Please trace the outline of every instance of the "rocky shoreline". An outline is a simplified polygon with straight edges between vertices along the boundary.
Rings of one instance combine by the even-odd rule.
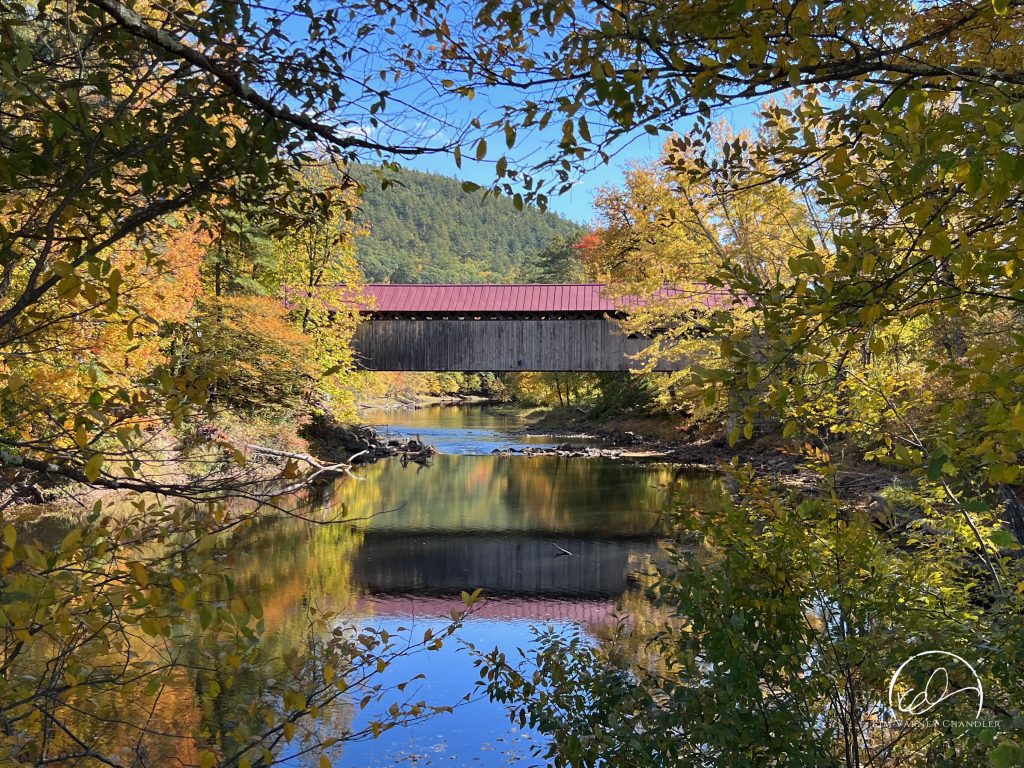
[[[575,424],[563,432],[541,422],[520,432],[524,435],[550,437],[567,441],[553,447],[528,447],[494,452],[506,455],[577,457],[582,458],[605,458],[628,461],[649,461],[669,463],[685,469],[703,472],[721,471],[725,466],[737,464],[750,466],[759,475],[773,477],[787,487],[811,491],[819,487],[819,477],[811,468],[799,444],[772,434],[739,443],[731,447],[723,436],[691,436],[686,439],[665,439],[632,431],[601,427],[587,429],[585,425]],[[847,460],[835,476],[836,490],[843,494],[877,501],[877,493],[897,479],[895,473],[878,465],[856,460]],[[584,438],[605,441],[608,445],[596,446],[570,442]]]
[[[603,458],[640,461],[657,461],[683,465],[696,470],[715,470],[737,458],[761,471],[795,475],[804,459],[774,440],[748,441],[734,449],[723,439],[714,438],[669,440],[633,431],[604,427],[588,428],[584,425],[574,425],[570,430],[552,429],[542,421],[512,433],[519,436],[546,437],[563,441],[554,446],[525,446],[492,450],[491,455],[543,456],[547,455],[568,458]],[[396,456],[432,456],[437,451],[416,438],[405,440],[386,438],[371,427],[363,425],[344,425],[329,421],[315,421],[301,431],[314,454],[326,461],[352,461],[356,465]],[[595,445],[582,440],[600,442]]]
[[[673,444],[628,432],[612,432],[564,435],[527,431],[522,434],[555,438],[596,439],[609,444],[597,445],[574,443],[570,439],[555,446],[496,449],[491,454],[534,456],[552,455],[562,457],[627,459],[660,461],[684,465],[696,469],[712,470],[737,459],[760,470],[795,473],[803,459],[775,443],[747,446],[735,450],[729,448],[725,441],[711,440]]]
[[[386,438],[373,428],[365,425],[345,425],[326,419],[315,419],[301,430],[301,436],[308,441],[312,453],[324,461],[349,462],[353,465],[365,465],[385,458],[398,457],[405,461],[424,463],[437,453],[435,449],[417,438],[402,439]]]

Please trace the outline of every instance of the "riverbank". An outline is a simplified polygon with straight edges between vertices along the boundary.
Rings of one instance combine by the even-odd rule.
[[[81,468],[55,461],[26,463],[19,469],[9,471],[0,495],[0,509],[51,506],[87,510],[98,502],[107,503],[137,492],[169,496],[179,495],[176,489],[190,490],[182,495],[189,498],[226,495],[281,480],[292,483],[305,474],[324,480],[345,472],[352,466],[363,465],[391,457],[418,463],[426,461],[435,451],[417,440],[386,437],[366,425],[341,423],[324,416],[306,416],[292,421],[219,419],[216,423],[199,422],[147,432],[143,447],[135,455],[136,462],[131,472],[113,461],[105,464],[102,475],[88,483]]]
[[[664,461],[697,471],[719,471],[725,466],[737,464],[751,467],[759,475],[771,477],[784,486],[815,493],[821,490],[821,476],[811,466],[802,440],[782,438],[781,433],[770,433],[730,445],[718,425],[680,426],[667,416],[628,416],[594,419],[581,411],[532,409],[526,411],[529,424],[522,429],[523,434],[565,441],[554,448],[528,448],[517,453],[529,455],[592,456],[641,461]],[[858,506],[878,506],[885,489],[912,481],[887,467],[862,460],[858,450],[840,450],[841,462],[835,473],[836,491],[845,498],[857,501]],[[596,448],[573,442],[582,439],[596,439],[608,445]]]
[[[702,469],[711,469],[738,458],[764,468],[787,469],[799,458],[789,450],[790,446],[772,438],[745,442],[735,447],[730,447],[716,426],[681,426],[668,416],[624,416],[594,419],[581,410],[557,409],[526,409],[523,414],[528,423],[521,433],[536,436],[546,436],[563,440],[570,448],[575,439],[595,439],[608,444],[607,450],[618,453],[643,454]]]

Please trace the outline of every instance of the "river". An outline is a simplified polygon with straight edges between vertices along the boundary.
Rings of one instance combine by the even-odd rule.
[[[618,602],[637,585],[632,575],[658,554],[664,512],[678,471],[666,465],[626,463],[602,459],[491,455],[494,449],[552,444],[551,438],[522,436],[522,419],[477,405],[368,413],[367,420],[381,431],[402,437],[417,436],[440,451],[427,468],[389,460],[359,470],[363,480],[343,482],[334,493],[353,517],[373,517],[360,531],[358,544],[296,558],[293,548],[264,546],[260,558],[273,564],[268,573],[288,572],[288,579],[311,585],[325,583],[323,574],[344,572],[350,581],[342,587],[353,597],[344,609],[360,621],[419,638],[426,627],[441,627],[451,610],[460,607],[459,592],[482,588],[486,600],[442,650],[404,660],[386,672],[387,683],[399,683],[423,672],[414,695],[436,705],[453,705],[455,711],[344,746],[339,765],[363,768],[397,765],[483,767],[538,765],[530,750],[538,736],[510,725],[504,707],[476,696],[462,703],[479,678],[467,643],[488,651],[496,646],[508,652],[531,644],[533,625],[593,634],[614,621]],[[379,707],[370,707],[356,716],[354,724],[383,715]],[[707,479],[691,477],[685,487],[691,489]]]
[[[493,450],[557,442],[548,438],[523,436],[521,417],[476,405],[367,413],[368,422],[394,436],[417,436],[440,451],[426,467],[390,459],[357,469],[358,479],[345,478],[301,500],[302,516],[343,521],[328,526],[294,518],[263,519],[232,541],[234,583],[243,593],[259,595],[267,630],[262,642],[283,658],[320,630],[310,627],[308,607],[334,611],[337,624],[385,632],[414,641],[445,626],[452,611],[462,608],[461,592],[482,589],[484,598],[456,634],[439,649],[397,657],[379,677],[385,693],[362,708],[354,698],[320,725],[321,735],[342,735],[386,718],[391,703],[422,700],[453,711],[384,731],[378,737],[346,741],[331,750],[330,758],[341,768],[379,768],[398,765],[503,768],[543,764],[534,754],[540,736],[511,724],[503,706],[480,696],[472,646],[485,651],[498,647],[510,654],[531,644],[534,626],[596,638],[615,623],[622,604],[642,592],[637,576],[660,557],[665,515],[673,494],[688,494],[697,500],[714,491],[715,481],[707,476],[685,475],[671,465],[592,458],[492,454]],[[265,696],[270,680],[252,677],[229,690],[221,685],[212,697],[202,684],[176,695],[161,719],[189,730],[199,721],[239,723],[253,697]],[[310,765],[297,738],[282,755],[287,765]]]

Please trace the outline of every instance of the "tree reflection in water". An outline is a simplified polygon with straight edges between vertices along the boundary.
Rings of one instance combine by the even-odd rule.
[[[56,707],[77,737],[88,735],[90,748],[126,764],[199,764],[247,757],[255,765],[268,745],[272,758],[296,765],[317,760],[321,752],[352,766],[418,744],[432,750],[443,740],[448,750],[478,764],[517,764],[508,756],[479,752],[491,734],[465,726],[471,721],[498,723],[504,719],[500,706],[461,701],[473,688],[470,660],[452,641],[437,649],[435,639],[452,631],[451,611],[461,608],[460,592],[483,586],[490,598],[475,608],[470,636],[502,643],[520,642],[529,623],[587,626],[594,633],[611,624],[618,600],[635,601],[640,583],[632,573],[661,557],[662,510],[676,473],[667,467],[622,464],[604,460],[442,455],[428,471],[388,461],[361,469],[362,481],[340,481],[309,496],[284,499],[282,507],[301,512],[304,519],[262,512],[220,537],[205,553],[186,550],[179,558],[209,558],[218,568],[195,588],[191,616],[175,623],[169,633],[134,632],[129,647],[110,654],[111,664],[128,652],[138,665],[157,671],[137,685],[67,696]],[[714,493],[715,481],[695,476],[683,491],[694,498]],[[458,707],[455,715],[417,726],[434,708]],[[66,528],[53,522],[33,534],[57,542]],[[254,511],[235,501],[227,515],[243,516]],[[164,602],[182,598],[168,578]],[[401,691],[398,687],[425,672],[429,678]],[[429,673],[448,668],[446,680]],[[398,721],[410,727],[392,731]]]

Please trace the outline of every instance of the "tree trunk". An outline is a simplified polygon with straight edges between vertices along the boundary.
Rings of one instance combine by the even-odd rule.
[[[1004,516],[1005,521],[1014,535],[1020,543],[1024,543],[1024,506],[1012,487],[1006,484],[1000,484],[1000,491],[1005,501]]]

